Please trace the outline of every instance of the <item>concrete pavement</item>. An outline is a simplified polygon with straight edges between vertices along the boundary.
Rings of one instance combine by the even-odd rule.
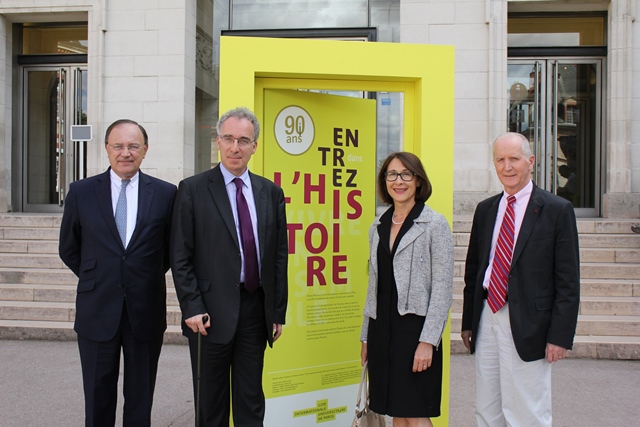
[[[24,341],[0,341],[0,427],[66,427],[83,425],[83,397],[79,357],[76,342]],[[573,359],[569,358],[555,365],[553,371],[554,427],[636,426],[640,423],[640,361]],[[152,425],[160,427],[180,427],[193,426],[193,402],[188,350],[187,345],[164,345],[161,357],[154,403]],[[453,355],[451,361],[450,427],[474,427],[474,357],[467,355]],[[122,398],[119,396],[118,425],[121,425]]]

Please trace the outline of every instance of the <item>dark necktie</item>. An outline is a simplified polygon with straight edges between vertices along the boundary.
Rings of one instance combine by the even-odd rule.
[[[510,196],[506,199],[508,203],[497,240],[490,278],[490,282],[488,290],[488,303],[493,313],[496,313],[505,304],[506,300],[508,281],[513,252],[515,231],[514,222],[515,217],[514,210],[515,196]]]
[[[234,179],[236,186],[236,198],[238,218],[244,256],[244,284],[245,288],[249,293],[253,293],[259,286],[259,280],[258,261],[252,223],[247,202],[242,192],[243,182],[239,177]]]
[[[131,181],[127,179],[123,179],[121,182],[121,188],[120,192],[116,206],[115,216],[115,220],[120,237],[122,241],[124,247],[126,247],[127,223],[127,210],[126,187]]]

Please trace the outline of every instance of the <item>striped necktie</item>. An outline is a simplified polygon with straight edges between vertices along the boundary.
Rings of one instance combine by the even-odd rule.
[[[514,206],[516,200],[515,196],[510,196],[506,199],[508,203],[500,229],[495,251],[490,278],[490,282],[488,290],[488,303],[493,313],[496,313],[505,304],[507,294],[508,280],[512,259],[514,244],[515,230],[514,223],[515,219]]]

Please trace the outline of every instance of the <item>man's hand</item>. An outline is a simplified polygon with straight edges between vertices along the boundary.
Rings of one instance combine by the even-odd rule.
[[[207,328],[211,327],[210,321],[210,317],[207,313],[203,313],[184,320],[186,324],[194,333],[200,333],[205,336],[207,335],[206,327]],[[206,323],[203,323],[203,317],[207,315],[207,319]]]
[[[565,348],[548,343],[547,343],[545,352],[545,356],[548,362],[551,363],[556,362],[566,357],[567,351]]]
[[[470,350],[471,344],[471,338],[472,332],[471,330],[461,331],[461,335],[463,342],[463,343],[468,350]]]
[[[282,334],[282,325],[280,324],[273,324],[273,342],[275,342]]]

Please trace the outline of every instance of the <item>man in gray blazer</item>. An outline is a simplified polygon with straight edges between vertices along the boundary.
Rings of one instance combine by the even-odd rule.
[[[572,346],[577,324],[580,285],[578,236],[574,209],[570,202],[537,187],[530,178],[535,161],[528,140],[519,133],[507,133],[497,138],[493,146],[494,166],[505,191],[478,204],[474,217],[466,261],[462,329],[462,338],[466,347],[476,354],[476,417],[478,426],[551,426],[551,363],[564,358]]]
[[[230,385],[233,392],[233,418],[235,426],[261,426],[264,418],[265,402],[262,386],[263,359],[267,341],[271,346],[281,335],[285,318],[288,294],[287,272],[288,250],[284,192],[272,182],[248,171],[247,165],[257,146],[260,127],[256,116],[246,108],[238,108],[223,114],[218,123],[216,141],[222,163],[212,169],[184,180],[179,184],[175,205],[171,237],[171,267],[183,317],[183,333],[189,340],[195,396],[198,353],[197,334],[202,334],[202,343],[199,418],[204,426],[228,427],[230,411]]]

